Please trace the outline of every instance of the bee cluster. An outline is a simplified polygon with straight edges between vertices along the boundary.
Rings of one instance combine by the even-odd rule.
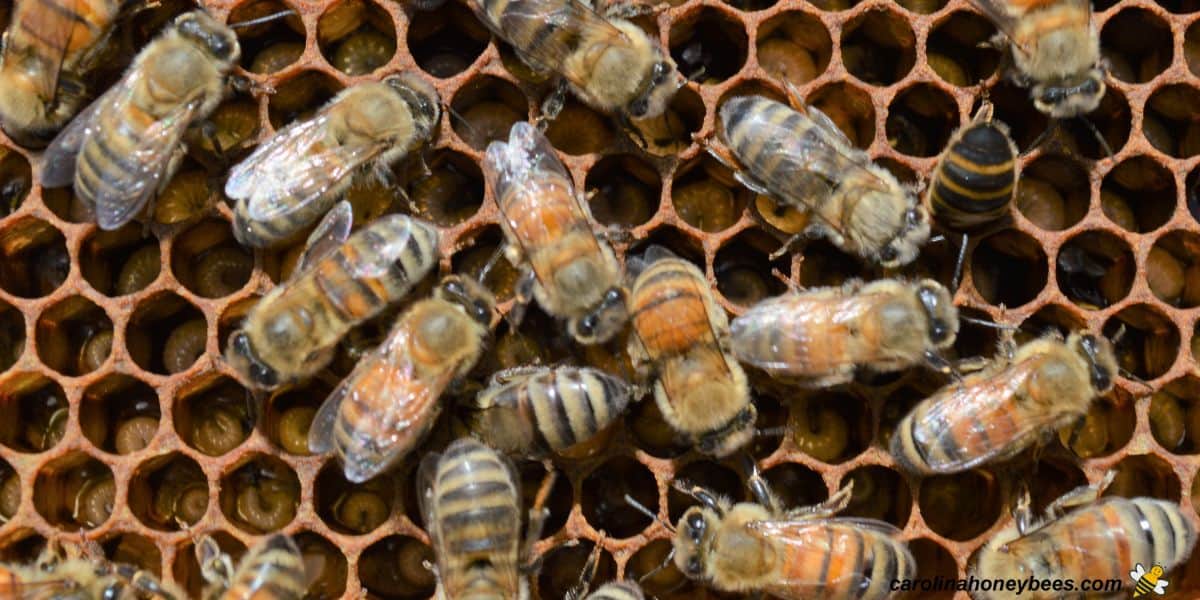
[[[0,426],[0,554],[18,581],[63,574],[97,595],[110,588],[186,597],[237,586],[263,568],[283,598],[303,584],[309,597],[427,598],[441,586],[486,584],[509,593],[561,599],[591,581],[592,598],[637,598],[634,587],[599,588],[604,581],[636,582],[648,597],[736,597],[735,589],[801,595],[815,576],[704,555],[714,529],[745,520],[765,539],[855,539],[873,572],[834,580],[873,598],[894,578],[1007,576],[1006,556],[1032,514],[1081,506],[1043,536],[1098,520],[1139,522],[1182,548],[1194,542],[1200,420],[1196,306],[1200,305],[1200,214],[1194,156],[1200,149],[1200,32],[1190,0],[1051,3],[1057,22],[1089,14],[1099,44],[1076,38],[1065,66],[1022,55],[1010,65],[1008,43],[988,44],[998,29],[1019,40],[1013,3],[953,0],[688,0],[655,7],[613,2],[592,12],[570,3],[353,0],[308,2],[167,0],[111,16],[112,0],[78,0],[79,21],[118,23],[100,53],[63,60],[54,111],[27,114],[39,84],[1,71],[0,112],[25,124],[0,135],[0,397],[15,415]],[[465,533],[453,499],[466,492],[457,467],[486,479],[490,544],[506,549],[495,579],[462,576],[476,563],[442,550]],[[71,32],[24,3],[0,5],[0,26]],[[619,35],[624,49],[562,59],[585,44],[540,21],[552,9],[603,48]],[[1184,552],[1160,555],[1173,591],[1200,587]],[[80,39],[8,37],[8,47],[64,48]],[[517,458],[512,474],[488,449],[456,440],[470,433]],[[1031,404],[969,403],[966,390],[987,390],[994,399],[1021,395]],[[851,328],[831,327],[833,313],[860,315]],[[775,549],[815,553],[816,541]],[[552,69],[578,75],[561,88]]]

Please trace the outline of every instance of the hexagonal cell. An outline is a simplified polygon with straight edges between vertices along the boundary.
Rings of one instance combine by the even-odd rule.
[[[276,92],[268,97],[268,116],[272,127],[277,130],[294,121],[307,118],[324,105],[342,89],[342,84],[328,75],[317,71],[303,71],[275,86]]]
[[[807,99],[808,103],[825,113],[849,139],[852,145],[864,149],[872,144],[875,134],[875,109],[870,96],[863,90],[845,82],[832,83],[813,92]]]
[[[1200,153],[1200,126],[1195,123],[1200,118],[1194,105],[1200,101],[1200,90],[1184,84],[1177,84],[1157,88],[1147,103],[1142,126],[1144,136],[1160,151],[1171,156],[1186,158]]]
[[[112,374],[89,386],[84,392],[79,414],[80,426],[85,436],[97,448],[106,452],[123,455],[139,451],[148,446],[158,431],[161,414],[158,397],[153,388],[138,379],[122,374]]]
[[[210,219],[194,225],[176,237],[172,246],[170,263],[173,274],[188,290],[203,297],[216,298],[231,294],[243,288],[248,283],[254,267],[254,258],[248,251],[239,245],[233,236],[229,223],[218,219]]]
[[[71,261],[62,232],[49,223],[32,217],[17,219],[0,230],[0,288],[16,296],[27,298],[34,298],[48,295],[57,289],[66,279],[71,269]]]
[[[1159,457],[1147,454],[1128,455],[1115,466],[1117,473],[1111,484],[1103,493],[1104,497],[1115,496],[1131,498],[1138,497],[1153,497],[1177,502],[1180,500],[1181,484],[1171,465]]]
[[[433,152],[428,164],[430,175],[416,179],[408,186],[409,197],[417,209],[417,215],[443,227],[452,227],[465,221],[477,212],[482,204],[484,195],[484,186],[482,174],[478,165],[469,157],[447,149],[440,149]]]
[[[820,474],[804,465],[793,463],[783,463],[762,472],[762,476],[767,482],[771,490],[779,499],[781,507],[794,508],[816,505],[828,498],[828,490]]]
[[[479,274],[506,242],[500,227],[493,225],[481,230],[470,239],[460,238],[461,249],[452,257],[453,272],[462,274],[478,280]],[[503,302],[513,297],[516,282],[519,274],[516,268],[507,260],[499,259],[488,273],[484,285],[495,295],[497,302]]]
[[[905,155],[929,157],[938,155],[959,123],[958,110],[953,99],[942,90],[931,84],[921,83],[912,86],[900,92],[889,107],[886,125],[886,134],[890,145]]]
[[[808,242],[803,251],[804,259],[800,266],[800,285],[806,288],[835,286],[839,286],[849,280],[862,278],[868,274],[868,268],[855,257],[841,251],[826,240],[819,239]]]
[[[1050,503],[1079,486],[1087,484],[1087,479],[1077,462],[1066,455],[1051,455],[1047,453],[1038,461],[1028,467],[1030,480],[1027,486],[1030,495],[1031,505],[1036,514],[1040,514]]]
[[[173,452],[166,455],[155,457],[140,464],[135,470],[129,484],[128,501],[131,511],[146,526],[163,531],[176,531],[198,523],[207,511],[210,497],[208,480],[200,467],[193,459],[179,452]]]
[[[1123,448],[1131,439],[1135,425],[1136,417],[1132,400],[1120,393],[1115,393],[1110,396],[1098,399],[1092,403],[1085,417],[1078,422],[1060,429],[1058,435],[1060,442],[1073,453],[1083,459],[1109,455]]]
[[[145,227],[137,223],[130,223],[115,231],[97,230],[83,242],[79,260],[81,272],[91,287],[106,296],[120,296],[134,293],[148,286],[158,278],[161,263],[158,239],[146,231]]]
[[[1176,187],[1174,179],[1170,171],[1148,156],[1138,156],[1123,161],[1104,177],[1101,188],[1101,203],[1104,214],[1112,221],[1128,231],[1146,233],[1164,225],[1174,213],[1176,200]]]
[[[1012,138],[1022,153],[1028,152],[1035,142],[1040,142],[1050,124],[1046,115],[1037,110],[1031,101],[1028,90],[1017,86],[1005,78],[1001,78],[998,82],[988,90],[988,95],[994,107],[994,117],[1009,126]]]
[[[842,59],[848,71],[858,79],[868,84],[884,86],[892,84],[904,78],[915,63],[916,38],[911,26],[903,16],[885,8],[874,8],[844,24],[841,41]]]
[[[221,479],[219,501],[222,512],[238,528],[256,534],[277,531],[293,520],[300,502],[300,484],[296,474],[287,464],[275,457],[262,454],[253,454],[241,462],[241,466]]]
[[[606,531],[611,537],[626,538],[637,534],[650,525],[651,519],[628,504],[623,497],[627,494],[652,511],[656,510],[658,503],[657,485],[653,475],[644,465],[629,457],[619,456],[605,461],[588,475],[582,485],[582,489],[596,491],[581,497],[582,513],[593,528]]]
[[[1200,403],[1195,399],[1200,398],[1200,380],[1189,374],[1168,384],[1151,396],[1148,416],[1152,435],[1157,443],[1168,451],[1178,454],[1195,454],[1200,452]]]
[[[82,296],[71,296],[46,309],[38,318],[35,330],[38,355],[43,363],[56,371],[69,376],[83,375],[94,370],[106,362],[111,351],[112,335],[112,323],[106,312],[90,300]]]
[[[21,312],[8,303],[0,301],[0,372],[6,371],[16,363],[24,352],[26,338],[24,318]]]
[[[209,192],[211,180],[198,178],[197,167],[207,169],[204,174],[223,170],[248,155],[262,127],[260,120],[259,107],[255,98],[246,93],[232,93],[220,104],[208,118],[215,128],[210,136],[197,127],[186,133],[184,139],[188,146],[188,159],[181,167],[182,173],[190,173],[187,179],[171,180],[175,185],[185,184],[192,187],[171,191],[166,190],[155,199],[153,214],[155,221],[166,224],[183,222],[207,214],[216,200]],[[197,202],[200,197],[204,202]]]
[[[647,238],[631,246],[626,252],[626,259],[642,256],[648,247],[657,245],[671,251],[677,257],[692,263],[702,272],[706,270],[703,250],[698,240],[678,229],[670,226],[662,226],[651,231]]]
[[[775,16],[757,27],[756,54],[759,66],[774,78],[798,86],[805,84],[822,74],[828,67],[832,51],[832,42],[829,32],[815,15],[799,11],[787,11]]]
[[[647,595],[664,600],[691,597],[696,597],[697,587],[678,570],[671,558],[672,545],[670,539],[658,539],[645,544],[628,559],[625,568],[625,579],[637,581]]]
[[[1049,231],[1059,231],[1073,226],[1084,217],[1088,209],[1091,188],[1087,170],[1074,158],[1059,154],[1043,154],[1023,168],[1018,182],[1015,203],[1021,214],[1040,228]]]
[[[193,541],[189,540],[176,549],[176,557],[172,567],[172,574],[175,582],[183,588],[191,599],[201,597],[201,591],[210,585],[202,578],[201,570],[196,557],[196,551]],[[227,532],[218,530],[208,533],[216,542],[222,553],[227,554],[236,566],[246,552],[246,546]]]
[[[1000,518],[1002,509],[1007,505],[1005,499],[1007,492],[993,473],[985,470],[975,470],[955,475],[939,475],[926,478],[921,481],[918,493],[918,503],[921,514],[927,525],[938,534],[957,541],[969,540],[987,530]]]
[[[1194,75],[1200,75],[1200,22],[1194,22],[1186,29],[1183,50],[1188,70]]]
[[[435,559],[433,551],[429,546],[412,537],[397,535],[392,535],[377,542],[364,550],[358,562],[358,577],[365,589],[375,597],[402,600],[413,600],[430,598],[434,591],[437,582],[432,572],[424,567],[424,562],[432,563]]]
[[[1047,304],[1024,320],[1020,325],[1014,336],[1015,341],[1019,344],[1023,344],[1048,334],[1056,334],[1064,338],[1072,332],[1086,328],[1086,322],[1078,316],[1076,312],[1064,306],[1056,304]]]
[[[769,256],[778,246],[778,242],[773,238],[759,231],[746,231],[726,243],[719,249],[714,261],[714,270],[717,280],[717,289],[728,301],[742,308],[747,308],[768,297],[782,294],[788,287],[773,274],[772,269],[785,274],[789,268],[784,256],[770,262]]]
[[[569,95],[560,113],[547,127],[545,135],[555,148],[570,155],[583,155],[600,152],[611,146],[616,135],[611,122],[608,117],[577,100],[573,95]]]
[[[343,550],[320,535],[309,531],[305,531],[293,536],[302,556],[308,588],[305,595],[305,599],[320,600],[332,600],[343,597],[347,581],[348,571],[347,559]]]
[[[656,403],[652,400],[635,403],[629,407],[626,416],[626,426],[632,434],[637,447],[656,457],[663,458],[671,458],[684,453],[690,448],[683,443],[670,425],[666,423]]]
[[[953,357],[964,358],[976,356],[990,356],[995,353],[997,343],[1000,336],[996,328],[965,321],[961,321],[953,347]],[[966,307],[959,307],[959,315],[990,323],[995,322],[987,313]]]
[[[674,480],[687,489],[697,485],[713,494],[728,498],[735,502],[744,501],[747,497],[747,489],[738,473],[727,467],[709,460],[700,460],[680,467],[675,474]],[[673,523],[679,520],[688,508],[699,505],[699,501],[671,486],[668,491],[668,522]],[[653,511],[654,505],[647,505]]]
[[[484,150],[491,141],[507,140],[512,124],[529,118],[529,102],[521,90],[507,81],[491,76],[473,78],[459,89],[450,104],[451,112],[451,126],[460,139],[476,150]]]
[[[1015,230],[1007,230],[989,236],[980,241],[970,256],[969,263],[974,285],[985,301],[993,305],[1004,304],[1008,309],[1023,305],[1037,297],[1047,282],[1047,258],[1040,244],[1031,236]],[[1014,273],[1021,274],[1018,280],[1010,276]],[[1004,285],[1000,285],[1002,276]]]
[[[681,72],[691,80],[706,84],[720,83],[736,75],[745,64],[749,42],[745,29],[735,15],[712,6],[706,6],[673,23],[670,30],[669,41],[670,53]]]
[[[555,467],[552,478],[548,474],[545,463],[532,461],[522,461],[516,465],[521,491],[521,506],[531,507],[538,505],[549,510],[538,539],[543,539],[553,536],[566,524],[574,503],[571,483],[565,472]],[[522,511],[523,531],[528,527],[527,512]]]
[[[333,390],[330,386],[321,381],[313,380],[273,392],[266,403],[263,418],[263,431],[271,441],[290,454],[303,455],[310,454],[308,447],[308,431],[317,410]]]
[[[0,459],[0,516],[6,524],[19,510],[24,488],[19,474],[8,461]]]
[[[1129,292],[1133,282],[1135,267],[1132,251],[1125,242],[1113,234],[1100,230],[1083,232],[1067,240],[1060,249],[1055,261],[1058,286],[1064,295],[1074,303],[1088,310],[1106,307],[1123,299]]]
[[[706,111],[704,102],[696,91],[694,84],[680,88],[671,99],[664,113],[658,117],[650,119],[630,120],[631,127],[623,128],[623,133],[651,154],[662,156],[674,156],[693,145],[693,137],[703,126]]]
[[[1080,119],[1063,120],[1057,124],[1061,129],[1061,141],[1068,149],[1086,158],[1096,160],[1110,158],[1121,150],[1129,139],[1132,120],[1132,114],[1128,101],[1120,91],[1110,86],[1097,109],[1085,116],[1090,123]]]
[[[956,11],[935,24],[927,42],[927,60],[931,68],[943,81],[958,87],[976,85],[992,75],[1000,62],[1001,54],[998,50],[980,45],[995,35],[996,29],[986,18],[967,11]]]
[[[1109,64],[1109,72],[1118,79],[1132,83],[1145,83],[1164,71],[1173,60],[1171,26],[1154,13],[1146,9],[1130,7],[1122,10],[1108,19],[1101,32],[1101,52]]]
[[[1108,319],[1103,328],[1104,335],[1113,340],[1119,365],[1125,371],[1145,380],[1155,379],[1168,371],[1177,358],[1180,342],[1180,334],[1174,323],[1157,308],[1148,304],[1133,304],[1123,309]],[[1116,335],[1123,330],[1122,335]]]
[[[849,506],[838,515],[863,517],[886,521],[900,528],[907,524],[912,506],[912,497],[907,483],[899,473],[887,467],[876,465],[858,467],[846,475],[839,487],[844,487],[852,482],[854,487]]]
[[[51,524],[67,531],[95,528],[107,521],[111,515],[116,498],[116,486],[111,468],[81,451],[74,451],[47,463],[38,470],[34,484],[32,497],[36,511]]]
[[[22,155],[14,150],[4,147],[0,147],[0,219],[19,209],[24,202],[32,186],[32,177],[31,170],[28,160]]]
[[[375,530],[391,516],[395,499],[395,484],[389,476],[378,477],[361,484],[353,484],[345,479],[340,462],[335,460],[328,462],[318,475],[314,484],[314,496],[313,503],[318,514],[324,522],[337,532],[349,535],[363,535]]]
[[[1165,303],[1184,308],[1189,308],[1200,305],[1200,263],[1193,258],[1200,254],[1200,235],[1187,231],[1180,230],[1170,232],[1156,240],[1146,258],[1142,271],[1153,294]]]
[[[948,550],[933,540],[926,538],[909,540],[908,544],[917,564],[916,581],[943,581],[952,580],[958,575],[957,563]],[[913,592],[899,596],[906,599],[926,598],[931,599],[944,599],[948,600],[954,597],[954,592],[947,590],[932,592]]]
[[[592,166],[586,177],[585,186],[592,215],[601,224],[632,228],[647,222],[657,211],[661,195],[662,181],[656,169],[635,155],[622,154],[603,157]]]
[[[671,200],[677,214],[689,225],[706,232],[717,232],[728,228],[738,221],[745,207],[753,196],[752,192],[736,183],[731,172],[713,158],[705,154],[695,161],[678,169],[671,186]]]
[[[491,35],[466,6],[458,3],[445,3],[434,11],[416,11],[411,15],[406,37],[409,50],[420,69],[437,78],[449,78],[461,73],[474,63],[487,47]]]
[[[25,535],[14,536],[14,540],[4,545],[0,550],[0,559],[13,562],[28,564],[33,562],[42,552],[46,548],[47,539],[35,533],[29,532]]]
[[[239,446],[249,435],[254,425],[253,412],[253,395],[234,380],[226,376],[206,375],[181,387],[174,402],[173,415],[175,432],[186,444],[209,456],[220,456]]]
[[[100,543],[106,556],[111,562],[134,566],[157,577],[161,576],[162,564],[161,553],[152,539],[133,533],[118,533],[107,537]]]
[[[67,397],[59,383],[37,373],[13,374],[0,388],[0,405],[5,406],[7,411],[15,414],[17,418],[7,419],[0,423],[0,444],[18,452],[38,453],[48,450],[58,443],[64,435],[69,415]]]
[[[135,363],[141,368],[152,373],[167,375],[181,372],[190,368],[205,351],[207,340],[207,324],[200,310],[174,293],[166,292],[142,301],[135,307],[125,332],[125,337],[128,350]]]
[[[821,392],[793,404],[788,426],[798,449],[818,460],[829,463],[837,463],[848,459],[863,451],[869,443],[871,435],[869,410],[864,399],[846,392]]]
[[[320,17],[317,36],[320,52],[334,68],[350,76],[368,75],[390,62],[396,52],[397,40],[396,31],[390,14],[379,5],[365,0],[347,0],[329,7]]]
[[[592,569],[589,562],[596,544],[588,539],[580,539],[578,544],[562,545],[556,546],[543,554],[543,567],[537,577],[538,598],[542,600],[556,600],[569,597],[568,592],[577,588],[581,580],[591,582],[590,590],[594,591],[604,582],[615,580],[617,568],[611,554],[601,550]]]
[[[216,192],[216,181],[211,180],[205,169],[189,156],[185,156],[181,167],[156,198],[153,207],[153,221],[158,224],[170,226],[186,224],[209,214],[219,201]],[[224,156],[235,162],[249,147],[241,147]],[[254,107],[254,127],[258,128],[257,107]],[[237,116],[242,117],[248,116],[238,110]],[[205,140],[201,142],[211,146],[211,141]],[[218,132],[218,140],[224,137]]]
[[[268,74],[282,70],[295,62],[303,52],[305,43],[305,27],[298,13],[281,19],[267,21],[261,24],[235,28],[241,50],[241,66],[253,73]],[[276,14],[294,8],[276,0],[252,0],[238,5],[229,14],[228,23],[242,23]]]

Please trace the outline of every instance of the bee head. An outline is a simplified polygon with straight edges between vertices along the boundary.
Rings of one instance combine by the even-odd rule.
[[[895,236],[881,247],[878,254],[878,260],[881,266],[888,268],[900,266],[910,263],[916,258],[920,248],[928,239],[930,231],[930,222],[928,213],[922,204],[913,202],[905,212],[903,220]]]
[[[1089,113],[1096,109],[1106,91],[1105,74],[1101,67],[1094,67],[1083,74],[1082,79],[1061,81],[1052,83],[1038,83],[1032,88],[1031,95],[1037,110],[1054,118],[1070,118]]]
[[[569,333],[580,343],[588,345],[606,342],[618,333],[628,318],[628,314],[626,306],[626,291],[617,285],[606,291],[602,299],[591,311],[576,319],[571,320],[568,324]]]
[[[1111,342],[1106,338],[1089,333],[1072,333],[1067,343],[1088,365],[1089,375],[1091,385],[1097,394],[1103,394],[1112,389],[1119,368]]]
[[[263,362],[252,348],[247,335],[244,331],[239,330],[233,334],[226,356],[227,362],[239,372],[248,377],[253,385],[262,388],[272,388],[280,384],[278,373],[275,369]]]
[[[721,517],[716,511],[709,507],[693,506],[686,511],[678,522],[673,542],[674,560],[677,568],[690,579],[707,579],[706,568],[712,540]]]
[[[642,119],[658,117],[664,113],[670,100],[685,81],[671,58],[660,54],[658,61],[653,64],[641,87],[642,93],[625,108],[629,116],[636,119]]]
[[[938,282],[926,279],[919,282],[916,288],[917,299],[925,313],[928,323],[928,333],[929,339],[933,346],[939,348],[945,348],[954,343],[959,327],[959,322],[957,308],[953,305],[951,296],[948,290]]]
[[[450,275],[443,279],[434,293],[435,297],[447,301],[460,307],[466,314],[486,328],[490,327],[495,301],[491,293],[480,284],[472,280],[455,275]]]
[[[421,77],[413,73],[407,72],[385,78],[383,82],[398,93],[408,106],[419,131],[420,137],[425,138],[431,134],[440,117],[440,101],[436,89]]]
[[[219,23],[205,12],[198,10],[183,14],[176,19],[175,28],[181,36],[196,43],[214,57],[226,62],[236,62],[240,55],[240,47],[235,33],[230,29]]]

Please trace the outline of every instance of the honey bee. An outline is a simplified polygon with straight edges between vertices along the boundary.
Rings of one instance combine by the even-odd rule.
[[[518,367],[496,373],[492,376],[488,388],[479,394],[471,407],[468,426],[472,434],[500,452],[513,455],[541,456],[551,452],[560,452],[590,439],[618,419],[634,395],[633,388],[622,379],[593,368],[563,367]]]
[[[72,118],[81,107],[88,94],[85,79],[108,45],[111,31],[125,4],[124,0],[23,0],[16,3],[9,27],[0,43],[0,96],[0,126],[16,143],[31,147],[43,147]]]
[[[363,83],[340,92],[312,118],[289,125],[278,132],[232,170],[225,186],[225,195],[235,200],[233,232],[240,243],[253,247],[270,247],[291,239],[318,220],[350,186],[356,173],[369,168],[386,181],[390,166],[428,140],[441,116],[436,90],[415,74],[387,77],[383,82]]]
[[[1039,111],[1055,118],[1067,118],[1089,113],[1097,107],[1106,90],[1106,70],[1101,56],[1099,35],[1093,22],[1090,3],[1086,0],[1052,0],[1036,2],[1025,0],[971,0],[972,4],[992,21],[1000,31],[999,39],[1008,38],[1015,69],[1015,78],[1018,84],[1029,88],[1035,106]]]
[[[726,456],[746,444],[753,436],[757,413],[752,403],[745,373],[731,353],[729,326],[725,313],[715,302],[710,287],[698,269],[660,246],[651,246],[642,258],[630,261],[631,273],[640,271],[633,285],[630,305],[634,332],[630,337],[628,351],[634,365],[641,373],[655,376],[654,390],[656,402],[666,422],[705,453],[719,457]]]
[[[840,249],[890,268],[912,262],[930,235],[929,215],[911,191],[904,188],[890,172],[871,161],[867,154],[854,147],[832,120],[819,110],[805,105],[792,91],[793,110],[784,104],[759,96],[736,96],[720,107],[721,135],[726,151],[710,150],[714,157],[734,169],[737,180],[750,189],[815,217],[805,230],[775,254],[780,254],[802,237],[824,236]]]
[[[521,572],[521,560],[529,555],[530,541],[537,539],[546,513],[545,509],[531,511],[526,544],[521,544],[521,497],[514,469],[500,454],[473,438],[462,438],[452,443],[443,454],[431,453],[423,459],[418,472],[421,511],[437,558],[435,574],[438,581],[435,597],[442,600],[475,599],[507,599],[530,600],[528,582]]]
[[[585,103],[602,112],[616,114],[621,118],[647,119],[662,115],[671,99],[684,82],[671,57],[664,52],[660,45],[635,24],[621,17],[635,16],[638,11],[636,7],[625,13],[618,9],[602,15],[577,0],[473,0],[471,4],[483,23],[499,37],[510,44],[523,61],[537,71],[558,73],[565,83],[543,104],[542,111],[546,118],[553,119],[564,105],[563,86],[570,89]]]
[[[431,298],[415,303],[398,319],[385,340],[373,352],[363,359],[317,411],[309,432],[309,447],[316,454],[334,450],[343,463],[345,477],[351,482],[360,483],[386,470],[415,446],[431,428],[440,410],[439,398],[451,382],[465,376],[473,367],[482,353],[494,309],[494,297],[476,281],[452,275],[443,279]]]
[[[241,55],[236,34],[201,10],[180,15],[165,33],[142,50],[120,81],[87,108],[54,139],[44,154],[43,185],[52,188],[73,185],[76,195],[90,210],[102,230],[115,230],[138,215],[150,199],[170,181],[184,155],[182,136],[189,127],[211,114],[228,91],[227,77]]]
[[[733,321],[731,327],[733,352],[741,362],[757,367],[776,377],[795,378],[815,387],[827,387],[851,381],[858,369],[881,373],[896,371],[924,362],[938,366],[944,363],[937,352],[952,345],[958,331],[958,314],[949,292],[940,284],[931,280],[908,282],[892,279],[884,279],[865,284],[854,280],[839,288],[819,288],[772,298],[761,302]]]
[[[547,313],[567,319],[570,332],[579,343],[592,344],[606,342],[619,332],[628,317],[626,310],[626,294],[621,285],[621,268],[610,246],[598,238],[592,227],[593,219],[587,204],[575,191],[571,177],[544,136],[529,123],[519,122],[512,127],[508,143],[493,142],[487,149],[482,171],[494,192],[503,217],[501,221],[508,243],[504,251],[514,265],[526,264],[518,288],[518,298],[523,301],[534,296]]]
[[[273,534],[252,547],[242,559],[235,569],[229,556],[223,552],[211,536],[202,536],[195,546],[196,557],[201,567],[202,576],[209,585],[202,596],[208,600],[247,600],[258,599],[281,600],[299,600],[306,592],[307,582],[303,560],[299,549],[289,536],[282,534]]]
[[[995,221],[1005,216],[1015,195],[1018,170],[1016,159],[1019,153],[1006,125],[992,119],[993,109],[991,104],[985,103],[970,123],[962,127],[953,135],[937,162],[926,197],[929,210],[935,220],[954,231],[967,231]]]
[[[926,474],[963,472],[985,463],[1008,460],[1055,430],[1084,416],[1092,400],[1112,389],[1118,366],[1111,343],[1105,338],[1084,332],[1074,332],[1064,342],[1059,336],[1047,336],[1023,345],[1009,357],[1002,357],[981,372],[970,374],[962,382],[951,383],[920,403],[898,423],[891,440],[891,454],[902,467],[914,473]]]
[[[1099,484],[1076,488],[1049,504],[1040,523],[1032,515],[1027,491],[1013,510],[1013,522],[989,540],[971,561],[970,570],[977,578],[1057,579],[1069,582],[1100,579],[1124,581],[1127,589],[1136,581],[1128,577],[1135,565],[1156,565],[1167,571],[1186,561],[1196,541],[1196,529],[1177,503],[1149,497],[1096,499],[1116,473],[1111,470]],[[1031,590],[1029,598],[1036,600],[1064,597],[1063,591]],[[1012,595],[978,592],[972,595],[977,600],[1005,597]]]
[[[388,306],[402,298],[433,268],[438,258],[438,233],[435,227],[418,219],[402,215],[391,215],[378,219],[352,236],[348,236],[352,218],[350,204],[344,201],[328,213],[310,237],[304,254],[289,280],[274,288],[249,311],[240,329],[231,336],[225,360],[255,386],[268,389],[312,375],[332,360],[339,340],[353,327],[378,314]]]
[[[33,564],[0,563],[0,597],[28,600],[90,600],[96,598],[129,599],[147,597],[162,600],[183,600],[187,596],[173,586],[164,584],[151,574],[130,565],[109,562],[104,557],[103,552],[95,542],[86,541],[81,545],[49,542]]]

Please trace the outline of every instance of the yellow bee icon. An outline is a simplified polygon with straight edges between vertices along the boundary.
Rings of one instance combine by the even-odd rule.
[[[1166,588],[1169,584],[1168,580],[1159,578],[1165,573],[1163,567],[1155,563],[1148,572],[1144,570],[1143,564],[1138,563],[1133,571],[1130,571],[1130,576],[1136,583],[1133,595],[1134,598],[1148,594],[1152,591],[1157,595],[1164,595]]]

